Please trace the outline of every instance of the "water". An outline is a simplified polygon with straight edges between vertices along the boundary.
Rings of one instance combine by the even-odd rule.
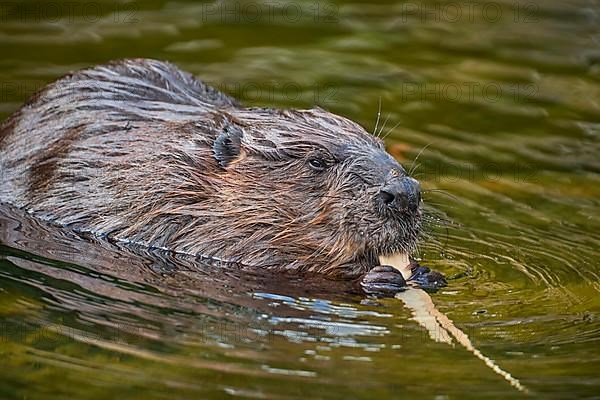
[[[425,196],[432,219],[417,256],[449,277],[449,287],[433,295],[434,304],[468,334],[475,345],[541,398],[597,398],[600,391],[599,201],[600,192],[600,4],[596,1],[403,2],[347,3],[302,1],[252,2],[225,1],[216,3],[105,0],[93,2],[0,2],[0,118],[6,118],[34,91],[68,71],[123,57],[141,56],[170,60],[251,106],[308,107],[316,104],[354,119],[372,131],[381,104],[380,123],[390,152],[408,167],[422,148],[415,173],[428,191]],[[155,254],[150,256],[81,238],[31,221],[5,206],[0,213],[0,358],[0,399],[266,398],[271,399],[330,398],[518,398],[523,396],[464,349],[432,341],[397,299],[366,302],[336,286],[326,287],[205,267]]]

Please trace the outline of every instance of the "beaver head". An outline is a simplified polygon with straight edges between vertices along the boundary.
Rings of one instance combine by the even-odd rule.
[[[369,134],[359,125],[347,119],[319,109],[296,111],[292,110],[242,109],[223,121],[220,132],[216,135],[211,149],[215,167],[209,175],[204,170],[197,174],[204,190],[211,187],[211,194],[198,204],[194,214],[202,219],[204,237],[194,244],[187,235],[180,238],[189,245],[188,250],[210,254],[244,263],[318,271],[334,274],[359,272],[376,265],[378,255],[414,251],[421,220],[419,183],[407,175],[403,167],[386,152],[382,140]],[[209,214],[217,218],[201,218]]]

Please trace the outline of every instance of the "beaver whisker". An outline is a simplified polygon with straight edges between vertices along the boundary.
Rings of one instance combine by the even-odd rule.
[[[382,137],[381,138],[382,140],[386,139],[389,134],[399,126],[402,121],[398,121],[392,128],[388,130],[386,134]]]
[[[447,236],[450,229],[460,229],[460,226],[453,221],[448,218],[444,217],[425,217],[423,220],[423,225],[420,240],[427,240],[435,237],[434,233],[434,229],[442,226],[445,230]]]
[[[412,162],[410,167],[409,168],[408,176],[414,176],[412,175],[415,171],[416,173],[416,167],[414,170],[413,167],[415,163],[419,158],[420,156],[433,142],[430,142],[421,149],[415,158]]]
[[[427,228],[430,227],[451,227],[453,223],[449,220],[441,218],[424,218],[423,221],[423,230],[420,235],[426,235],[427,233]]]
[[[414,165],[414,169],[410,169],[412,170],[407,174],[410,176],[416,178],[418,176],[424,175],[422,174],[414,175],[412,174],[418,170],[418,168],[423,164],[421,163],[416,163],[418,164]]]
[[[439,203],[430,201],[423,197],[424,202],[424,206],[422,207],[426,208],[432,206],[442,206],[446,208],[452,209],[456,209],[458,207],[454,206],[448,205],[444,203]]]
[[[390,116],[391,116],[391,113],[388,113],[385,120],[384,121],[379,131],[378,131],[376,136],[380,138],[381,136],[381,134],[385,128]]]
[[[459,203],[464,204],[464,203],[461,199],[450,193],[445,189],[441,189],[437,188],[435,189],[429,189],[423,190],[420,192],[424,194],[429,193],[438,193],[446,196]]]
[[[378,126],[380,118],[381,112],[381,96],[379,96],[379,101],[377,115],[376,123],[373,131],[372,135],[376,136],[375,134],[377,131]]]

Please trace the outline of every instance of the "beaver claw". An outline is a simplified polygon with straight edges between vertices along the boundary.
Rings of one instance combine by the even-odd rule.
[[[390,266],[377,266],[364,275],[360,283],[361,287],[365,293],[382,297],[392,297],[397,293],[406,289],[407,285],[405,280],[400,272],[396,269]]]
[[[443,274],[436,271],[431,271],[427,266],[420,266],[418,263],[414,262],[410,264],[411,271],[411,275],[408,280],[409,281],[414,282],[422,289],[430,291],[435,291],[443,287],[447,286],[447,282]]]

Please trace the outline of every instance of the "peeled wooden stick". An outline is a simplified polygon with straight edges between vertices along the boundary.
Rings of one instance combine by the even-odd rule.
[[[503,370],[488,357],[475,348],[466,334],[456,327],[450,319],[442,313],[436,309],[431,297],[424,291],[420,289],[412,288],[396,295],[411,311],[413,315],[413,319],[428,331],[429,335],[434,341],[452,344],[452,335],[458,343],[459,343],[481,360],[490,368],[495,372],[500,375],[514,387],[520,391],[526,393],[530,391],[507,372]],[[393,267],[400,271],[406,281],[411,276],[410,265],[408,254],[398,253],[390,256],[380,256],[380,261],[381,265],[388,265]]]

